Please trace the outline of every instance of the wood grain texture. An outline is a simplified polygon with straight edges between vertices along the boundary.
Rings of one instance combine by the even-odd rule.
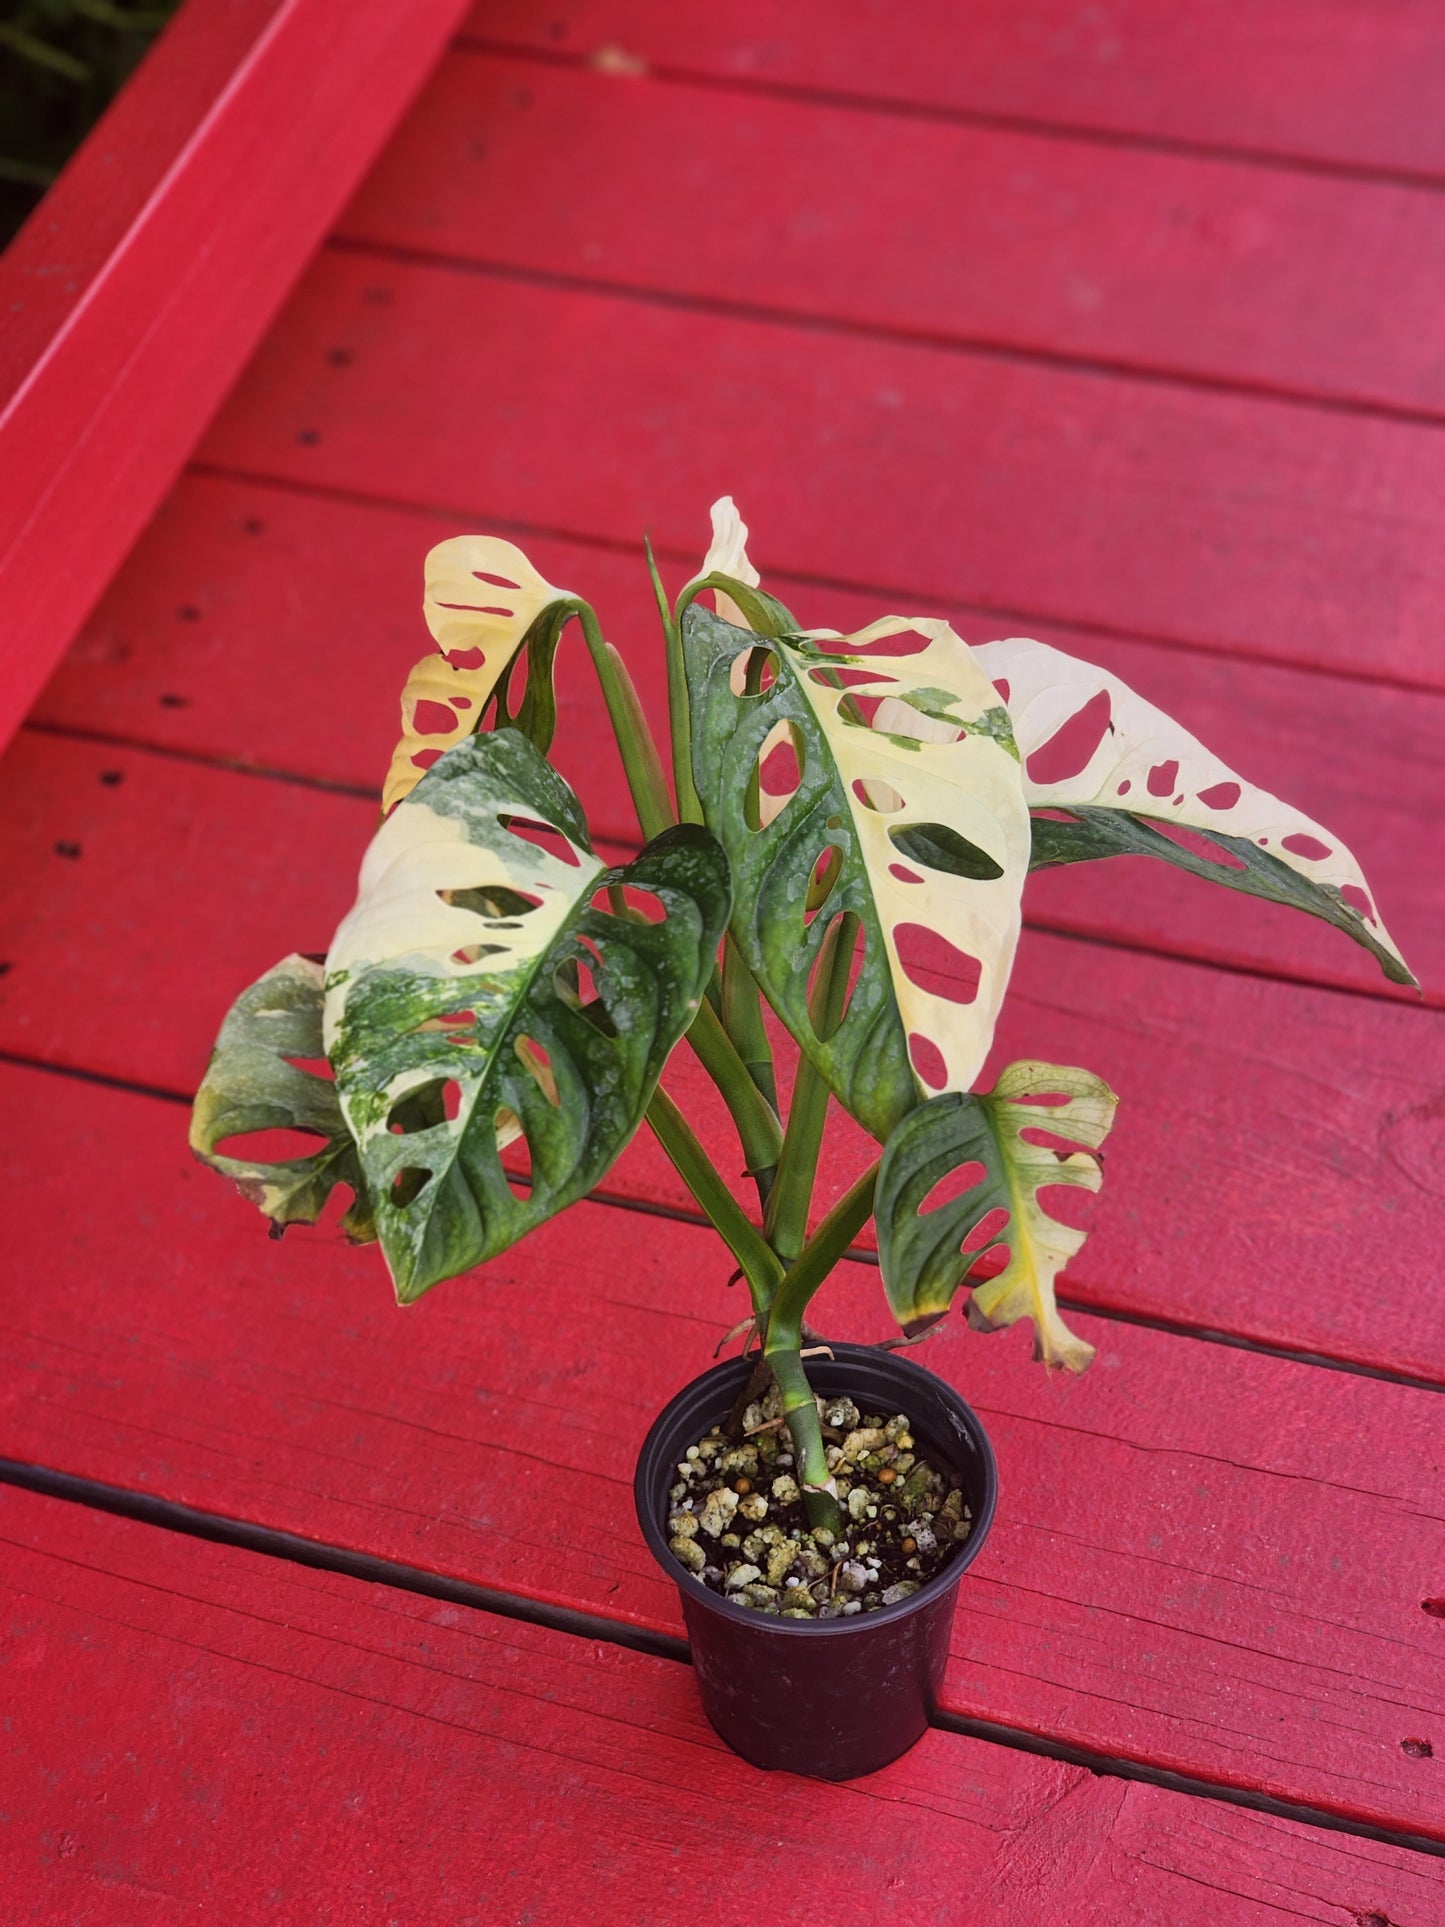
[[[940,1920],[995,1927],[1043,1904],[1056,1927],[1113,1927],[1123,1909],[1179,1927],[1311,1921],[1342,1927],[1371,1907],[1408,1927],[1427,1919],[1434,1865],[1419,1855],[1117,1780],[937,1731],[886,1771],[845,1787],[757,1773],[723,1749],[698,1712],[686,1667],[9,1492],[0,1497],[9,1740],[0,1773],[0,1853],[11,1920],[125,1926],[209,1915],[301,1924],[329,1916],[340,1889],[353,1927],[437,1919],[468,1927],[575,1922],[580,1884],[596,1927],[671,1927],[719,1857],[738,1886],[801,1887],[836,1927],[865,1927],[884,1900]]]
[[[1401,0],[1384,9],[1364,0],[1216,0],[1185,10],[1126,0],[1095,9],[1070,0],[923,0],[903,21],[881,0],[834,9],[820,0],[746,0],[725,10],[668,7],[655,0],[570,0],[541,9],[527,0],[478,0],[467,31],[483,39],[590,59],[615,70],[618,53],[634,61],[755,85],[841,93],[874,103],[1078,126],[1106,135],[1239,148],[1311,162],[1445,176],[1445,134],[1437,107],[1445,86],[1445,57],[1431,0]]]
[[[933,602],[968,601],[1215,649],[1437,687],[1445,686],[1439,631],[1445,584],[1436,505],[1445,481],[1445,438],[1408,424],[775,323],[724,317],[636,299],[534,285],[343,250],[320,258],[201,446],[209,464],[632,544],[645,527],[666,547],[691,549],[708,502],[729,491],[747,504],[757,565],[859,586],[895,585]]]
[[[1441,1223],[1440,1015],[1032,933],[1026,935],[986,1076],[1016,1056],[1088,1065],[1123,1095],[1094,1232],[1069,1274],[1069,1291],[1091,1302],[1445,1381],[1445,1347],[1433,1301]],[[353,895],[356,870],[376,818],[370,802],[169,759],[26,732],[10,752],[10,816],[0,832],[0,962],[0,1049],[60,1066],[187,1093],[196,1087],[224,1011],[241,988],[289,951],[324,948]],[[671,1210],[691,1205],[650,1136],[643,1132],[607,1180],[607,1190]],[[667,1078],[742,1191],[742,1161],[716,1098],[684,1050]],[[861,1131],[839,1119],[826,1156],[819,1203],[831,1202],[870,1155]]]
[[[399,684],[426,640],[418,613],[422,556],[433,543],[465,530],[465,521],[194,474],[178,485],[36,707],[43,722],[376,791],[395,741]],[[1178,718],[1250,780],[1261,782],[1339,833],[1362,860],[1386,917],[1435,1005],[1445,1003],[1445,873],[1434,857],[1432,826],[1445,817],[1445,698],[1258,665],[1043,625],[1043,639],[1111,670]],[[1032,922],[1318,983],[1346,985],[1398,1000],[1370,959],[1336,932],[1298,914],[1197,883],[1162,864],[1128,859],[1033,877],[1025,907]],[[639,554],[516,532],[546,574],[590,597],[625,654],[660,739],[667,740],[658,625]],[[635,819],[589,669],[574,639],[559,662],[561,717],[556,753],[598,833],[619,841],[636,835]],[[769,574],[771,584],[804,623],[858,630],[895,601]],[[950,602],[916,606],[946,616],[973,642],[1028,629],[1024,621]],[[683,560],[663,558],[674,589],[700,564],[700,540]],[[263,647],[285,674],[257,673]]]
[[[25,1118],[10,1181],[28,1207],[11,1232],[11,1267],[35,1285],[12,1312],[0,1372],[0,1452],[630,1623],[677,1631],[676,1591],[648,1556],[631,1518],[632,1463],[647,1425],[673,1391],[705,1366],[732,1313],[722,1252],[707,1231],[588,1203],[467,1282],[440,1288],[411,1311],[395,1310],[376,1255],[344,1248],[334,1232],[266,1240],[249,1210],[188,1158],[176,1106],[13,1067],[2,1075],[8,1115]],[[1026,1334],[938,1338],[923,1357],[979,1407],[999,1454],[1003,1505],[961,1596],[946,1691],[948,1707],[1107,1753],[1270,1792],[1401,1829],[1443,1836],[1441,1620],[1419,1607],[1445,1586],[1445,1525],[1439,1501],[1445,1410],[1439,1395],[1081,1317],[1101,1356],[1083,1379],[1049,1378],[1029,1361]],[[817,1305],[824,1331],[872,1339],[887,1323],[875,1273],[845,1265]]]
[[[1445,371],[1435,328],[1445,276],[1445,214],[1438,190],[1359,182],[1003,129],[867,114],[831,105],[458,51],[446,58],[336,230],[354,240],[722,304],[760,307],[841,324],[1416,411],[1445,407]]]
[[[375,0],[190,0],[0,263],[0,571],[0,741],[12,731],[167,488],[305,262],[424,78],[462,11],[461,0],[417,0],[402,13]]]

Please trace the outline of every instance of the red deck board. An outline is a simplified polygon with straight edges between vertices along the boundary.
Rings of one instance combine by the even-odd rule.
[[[818,102],[646,80],[458,50],[439,69],[336,230],[347,238],[712,302],[763,307],[868,328],[1177,373],[1194,378],[1433,412],[1445,405],[1445,368],[1435,336],[1445,277],[1445,224],[1438,190],[1359,182],[992,127],[914,121]],[[711,205],[735,210],[733,218],[704,218]],[[605,161],[579,169],[579,154]]]
[[[203,459],[225,467],[633,544],[646,526],[666,546],[691,548],[708,502],[729,491],[748,504],[759,565],[994,607],[1431,686],[1445,686],[1439,631],[1445,587],[1435,505],[1445,481],[1445,437],[1409,424],[894,341],[884,341],[341,251],[318,260],[201,446]]]
[[[1007,1923],[1042,1905],[1056,1927],[1114,1927],[1121,1909],[1178,1927],[1239,1923],[1346,1922],[1370,1909],[1407,1927],[1427,1919],[1435,1867],[1422,1855],[1113,1779],[937,1731],[886,1771],[843,1788],[755,1772],[724,1750],[704,1724],[683,1666],[10,1492],[0,1496],[8,1715],[0,1851],[9,1921],[128,1924],[222,1916],[306,1923],[330,1917],[342,1890],[348,1927],[442,1918],[458,1927],[575,1922],[581,1895],[596,1927],[670,1927],[710,1889],[720,1860],[732,1892],[802,1890],[835,1927],[864,1927],[884,1903],[939,1922]]]
[[[429,545],[467,526],[463,521],[193,474],[179,486],[35,710],[46,723],[377,790],[394,744],[400,681],[428,642],[419,614],[421,562]],[[1247,671],[1248,700],[1242,700],[1240,666],[1211,656],[1042,625],[1042,638],[1111,669],[1182,722],[1230,764],[1337,831],[1360,857],[1388,923],[1435,1003],[1445,1003],[1445,871],[1434,861],[1429,826],[1445,816],[1445,697],[1261,666]],[[1036,876],[1028,885],[1027,915],[1050,926],[1400,999],[1364,952],[1320,922],[1203,884],[1157,863],[1127,859]],[[518,538],[548,578],[587,594],[622,647],[663,741],[666,735],[660,636],[640,555],[522,533]],[[556,755],[582,796],[596,834],[622,841],[637,827],[589,668],[575,639],[559,661],[561,720]],[[770,583],[805,623],[858,629],[896,601],[769,576]],[[964,636],[978,642],[1028,626],[951,603],[923,607],[949,615]],[[700,562],[701,530],[689,563],[663,559],[674,587]],[[284,672],[257,673],[258,661],[284,663]]]
[[[187,1158],[176,1106],[13,1067],[3,1074],[8,1114],[26,1121],[10,1183],[28,1207],[12,1232],[12,1264],[36,1285],[12,1316],[0,1371],[3,1453],[620,1620],[677,1631],[677,1598],[630,1522],[632,1459],[647,1425],[673,1389],[705,1365],[732,1311],[724,1258],[709,1231],[589,1203],[544,1229],[478,1280],[439,1289],[411,1312],[395,1310],[378,1261],[320,1233],[267,1241],[248,1209]],[[952,1708],[1107,1753],[1280,1795],[1395,1828],[1445,1837],[1439,1619],[1420,1610],[1445,1568],[1439,1489],[1445,1413],[1439,1394],[1081,1317],[1101,1356],[1082,1379],[1051,1378],[1030,1362],[1023,1332],[985,1340],[957,1329],[923,1355],[979,1406],[999,1453],[1004,1504],[960,1598],[945,1702]],[[848,1265],[819,1302],[819,1324],[836,1336],[878,1337],[887,1325],[874,1272]],[[596,1539],[577,1533],[579,1507],[607,1529]],[[1434,1760],[1401,1749],[1417,1737],[1434,1745]]]
[[[1030,931],[1025,934],[992,1063],[1033,1055],[1092,1066],[1122,1095],[1105,1192],[1090,1212],[1096,1229],[1069,1272],[1069,1289],[1094,1303],[1445,1380],[1445,1341],[1433,1301],[1439,1246],[1439,1013],[1227,973]],[[164,758],[27,732],[6,764],[13,805],[0,837],[0,961],[0,1048],[41,1061],[186,1093],[198,1082],[222,1015],[239,989],[289,950],[322,948],[353,897],[355,872],[376,816],[367,801]],[[690,1208],[688,1198],[646,1132],[607,1179],[608,1188],[656,1205]],[[730,1171],[742,1165],[715,1100],[684,1050],[669,1078]],[[819,1195],[830,1199],[858,1167],[867,1143],[853,1126],[837,1130]]]
[[[1107,8],[1075,0],[925,0],[909,9],[905,25],[885,0],[860,0],[842,10],[821,0],[741,0],[726,9],[672,8],[655,0],[569,0],[539,8],[529,0],[478,0],[468,30],[485,41],[509,41],[546,52],[606,58],[613,50],[662,67],[803,92],[832,90],[880,104],[1078,125],[1101,133],[1239,148],[1319,163],[1445,175],[1445,132],[1438,106],[1445,89],[1445,53],[1432,0],[1263,0],[1220,0],[1186,9],[1158,6],[1154,0],[1112,0]]]

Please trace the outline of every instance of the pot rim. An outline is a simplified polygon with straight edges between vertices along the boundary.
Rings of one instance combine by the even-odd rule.
[[[639,1453],[633,1484],[638,1521],[649,1550],[665,1573],[674,1578],[684,1596],[736,1623],[783,1637],[809,1638],[858,1636],[911,1615],[955,1588],[986,1541],[996,1511],[998,1492],[997,1463],[990,1439],[976,1412],[948,1382],[924,1366],[873,1346],[832,1341],[833,1364],[844,1366],[854,1361],[865,1361],[929,1383],[956,1409],[978,1449],[983,1473],[984,1501],[975,1514],[972,1531],[958,1554],[906,1599],[858,1615],[821,1620],[794,1620],[743,1606],[714,1591],[677,1561],[653,1513],[650,1494],[643,1491],[644,1465],[669,1425],[676,1407],[710,1381],[728,1379],[756,1360],[742,1356],[722,1361],[685,1385],[668,1401],[650,1427]],[[933,1451],[948,1457],[926,1426],[921,1428]]]

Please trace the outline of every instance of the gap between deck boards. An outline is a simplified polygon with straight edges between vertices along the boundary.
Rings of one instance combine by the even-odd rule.
[[[998,619],[1014,634],[1026,633],[1029,625],[1060,625],[1079,635],[1143,645],[1185,654],[1286,670],[1348,683],[1363,683],[1439,696],[1439,684],[1339,662],[1309,662],[1259,649],[1204,642],[1147,629],[1136,629],[1059,610],[1020,607],[923,587],[837,576],[780,562],[769,565],[774,578],[800,588],[867,597],[879,603],[929,600],[939,605],[966,606],[971,614]],[[475,524],[478,510],[453,503],[396,496],[222,462],[196,458],[187,465],[183,475],[283,492],[306,498],[430,519]],[[602,553],[636,558],[640,545],[629,539],[487,512],[487,531],[520,541],[531,539],[564,542]],[[650,537],[658,562],[676,563],[692,571],[698,565],[698,549]]]
[[[1077,140],[1116,150],[1154,153],[1354,182],[1440,190],[1445,187],[1445,176],[1433,171],[1291,154],[1283,151],[1099,126],[1094,124],[895,97],[650,61],[640,78],[671,85],[760,97],[910,121],[925,121],[1015,133],[1047,139]],[[585,72],[594,66],[595,56],[463,31],[450,43],[456,52],[520,60],[563,69]]]
[[[1243,377],[1227,377],[1019,344],[993,337],[853,319],[744,299],[644,286],[636,282],[459,255],[455,253],[332,234],[323,251],[566,293],[601,296],[649,306],[836,337],[897,345],[1050,370],[1092,379],[1265,401],[1314,412],[1385,421],[1435,432],[1445,427],[1445,413],[1339,396]]]
[[[1368,1378],[1436,1394],[1445,1393],[1445,1384],[1425,1377],[1306,1350],[1273,1345],[1206,1326],[1198,1326],[1080,1299],[1065,1290],[1056,1292],[1059,1307],[1114,1323],[1151,1330],[1193,1341],[1244,1351],[1304,1366]],[[193,1094],[74,1066],[59,1065],[0,1047],[0,1063],[190,1108]],[[610,1208],[705,1228],[709,1222],[702,1214],[652,1200],[610,1192],[603,1185],[588,1194],[589,1201]],[[856,1246],[845,1253],[844,1258],[877,1268],[877,1251]],[[528,1182],[522,1174],[514,1173],[517,1183]]]
[[[30,719],[22,727],[26,732],[161,758],[183,764],[379,804],[379,794],[375,787],[207,753],[120,733],[68,723],[53,723]],[[1239,960],[1205,955],[1150,942],[1080,929],[1061,917],[1024,914],[1022,928],[1049,933],[1094,948],[1193,963],[1223,973],[1269,983],[1287,983],[1376,1003],[1405,1004],[1377,984],[1348,984],[1287,967],[1268,968]],[[600,834],[594,838],[594,850],[608,861],[626,862],[641,849],[641,840]],[[1429,990],[1417,1002],[1422,1013],[1436,1008]],[[37,1058],[36,1068],[53,1068]],[[174,1095],[161,1086],[157,1094]]]
[[[536,1624],[566,1635],[616,1645],[676,1663],[691,1664],[687,1641],[572,1609],[557,1607],[376,1556],[349,1551],[305,1536],[229,1518],[163,1498],[25,1462],[0,1458],[0,1484],[131,1520],[139,1524],[463,1606],[500,1617]],[[1322,1808],[1289,1802],[1224,1783],[1149,1767],[994,1722],[941,1712],[932,1720],[937,1729],[1072,1765],[1102,1777],[1136,1781],[1176,1793],[1252,1810],[1295,1823],[1366,1839],[1435,1858],[1445,1858],[1445,1842],[1350,1820]]]

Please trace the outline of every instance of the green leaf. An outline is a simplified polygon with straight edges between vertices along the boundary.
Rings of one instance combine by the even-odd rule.
[[[401,1302],[493,1256],[596,1185],[639,1125],[666,1058],[694,1016],[726,921],[730,897],[726,858],[709,832],[693,825],[667,831],[622,869],[607,870],[592,852],[576,798],[518,730],[468,737],[443,757],[381,827],[364,861],[357,904],[338,930],[326,966],[326,1037],[342,1101],[376,1205],[377,1228]],[[530,1186],[507,1179],[499,1154],[521,1136],[530,1151]],[[646,921],[617,894],[604,909],[592,901],[601,892],[643,892],[659,921]]]
[[[941,622],[890,617],[850,639],[828,632],[763,636],[731,625],[695,602],[682,617],[695,783],[707,821],[729,856],[736,890],[732,933],[751,973],[802,1049],[848,1110],[881,1140],[925,1094],[969,1085],[986,1056],[1019,934],[1019,899],[1028,859],[1029,825],[1005,711],[965,645]],[[841,1024],[820,1036],[808,1013],[808,982],[829,926],[845,914],[862,926],[863,956]],[[792,795],[772,794],[759,772],[777,745],[790,745],[802,774]],[[724,591],[754,620],[760,592],[734,582]],[[901,712],[901,725],[880,723],[886,708]]]
[[[1025,768],[1025,794],[1035,813],[1032,869],[1127,854],[1148,854],[1223,886],[1304,911],[1328,922],[1370,951],[1390,981],[1411,986],[1416,981],[1380,920],[1360,865],[1334,834],[1262,789],[1245,782],[1174,721],[1108,673],[1031,639],[1016,638],[984,645],[974,653],[988,675],[1004,690]]]
[[[294,954],[276,965],[240,996],[226,1017],[193,1108],[189,1145],[199,1158],[237,1183],[243,1195],[277,1226],[315,1222],[335,1184],[346,1184],[354,1195],[341,1227],[354,1242],[367,1242],[376,1236],[360,1162],[330,1077],[301,1067],[323,1061],[323,973],[319,963]],[[217,1146],[233,1138],[278,1129],[296,1130],[321,1140],[321,1147],[312,1155],[278,1163],[219,1153]]]
[[[1037,1195],[1047,1185],[1068,1185],[1098,1191],[1103,1177],[1096,1153],[1112,1123],[1117,1099],[1099,1077],[1080,1069],[1023,1060],[1007,1066],[989,1095],[950,1094],[933,1099],[906,1117],[889,1140],[882,1159],[875,1203],[880,1263],[891,1308],[906,1332],[920,1331],[947,1311],[954,1295],[985,1250],[1006,1246],[1009,1262],[998,1276],[974,1282],[967,1315],[975,1329],[993,1330],[1030,1317],[1035,1324],[1035,1357],[1081,1372],[1094,1349],[1068,1329],[1055,1306],[1054,1278],[1084,1242],[1085,1233],[1050,1218]],[[962,1246],[982,1226],[985,1234],[966,1252]],[[995,1229],[983,1223],[995,1212],[1005,1214]],[[931,1194],[941,1186],[945,1200],[932,1205]]]

